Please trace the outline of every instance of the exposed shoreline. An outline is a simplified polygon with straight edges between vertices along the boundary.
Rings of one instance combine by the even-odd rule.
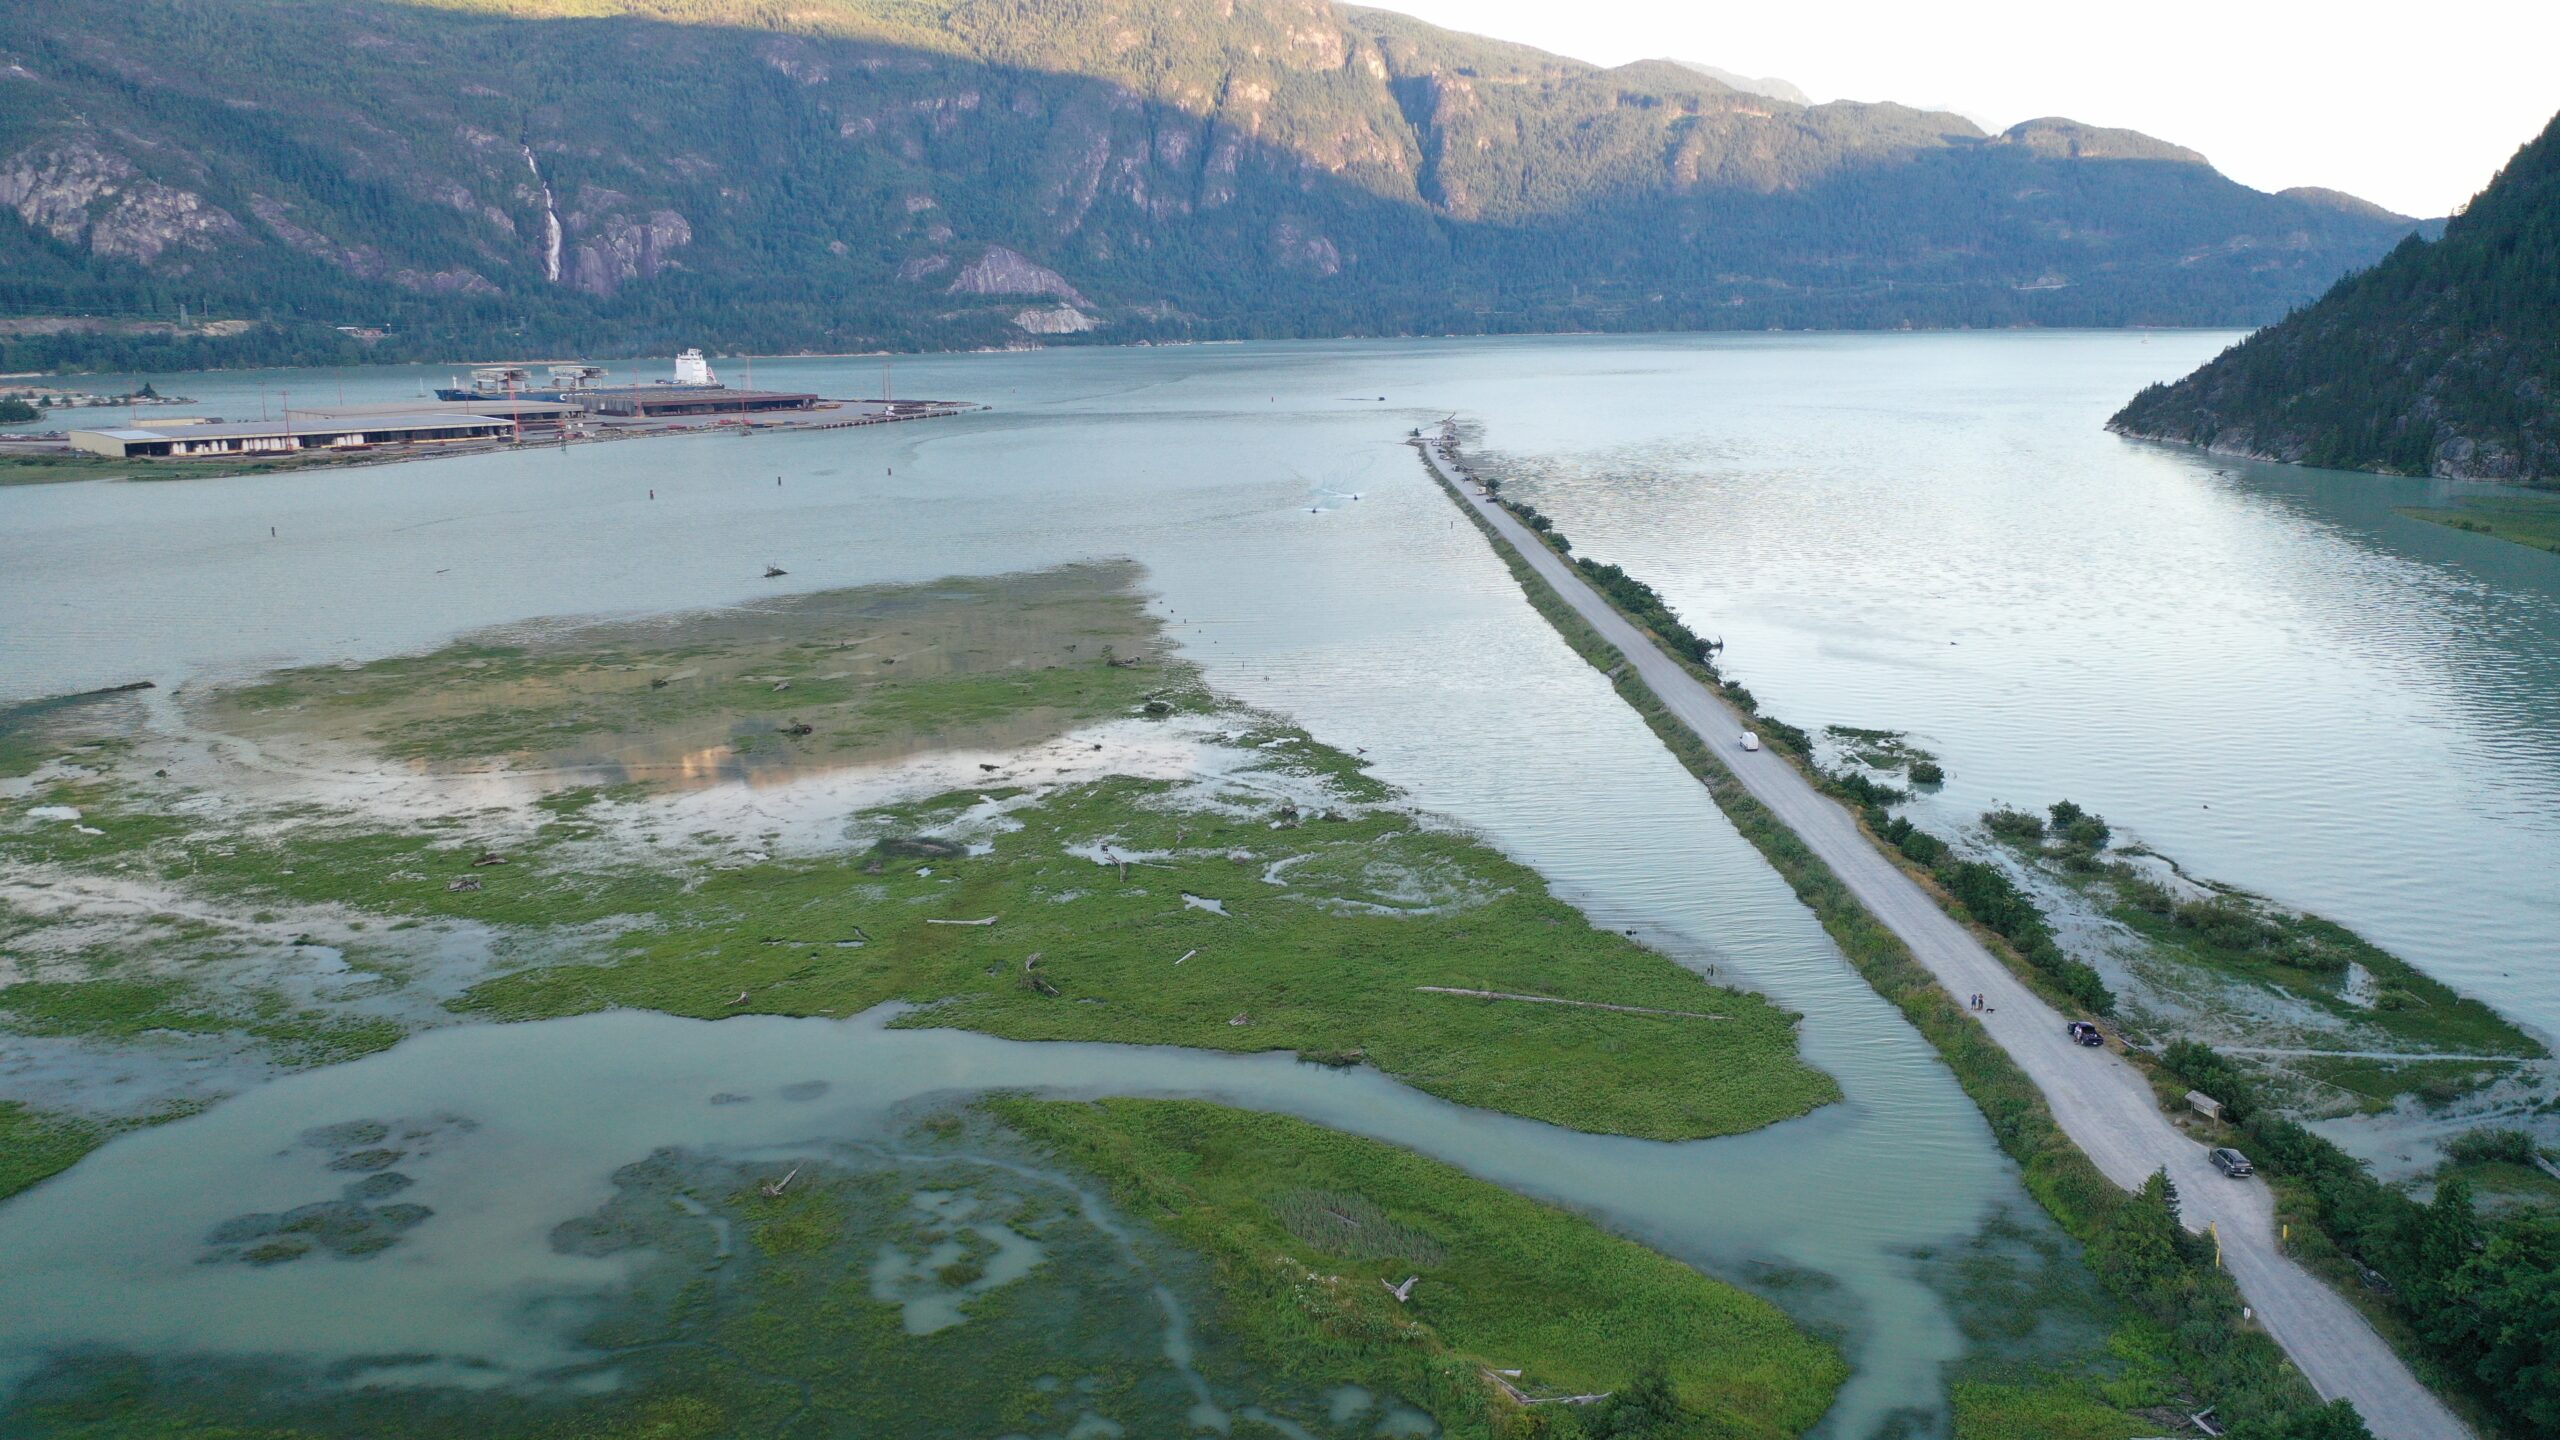
[[[2217,439],[2203,443],[2189,437],[2135,429],[2110,421],[2103,428],[2109,433],[2125,439],[2166,446],[2231,459],[2388,478],[2445,480],[2468,484],[2499,485],[2530,489],[2560,489],[2560,477],[2521,477],[2513,475],[2479,473],[2457,466],[2418,473],[2379,467],[2314,464],[2295,455],[2282,454]]]

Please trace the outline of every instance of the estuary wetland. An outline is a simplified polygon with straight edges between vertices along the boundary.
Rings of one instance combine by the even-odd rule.
[[[1870,381],[1951,364],[2057,375],[2056,414],[2132,370],[2190,364],[2216,337],[2071,337],[2071,366],[2023,353],[2048,337],[1919,337],[1899,356],[1823,340],[1251,346],[918,360],[916,385],[994,406],[932,427],[714,439],[160,485],[73,483],[1,491],[0,942],[0,1429],[49,1435],[1556,1434],[1666,1414],[1675,1434],[2121,1438],[2167,1432],[2182,1401],[2165,1341],[2105,1294],[1936,1055],[1593,668],[1548,627],[1396,440],[1462,406],[1587,549],[1619,531],[1565,500],[1573,465],[1620,465],[1618,390],[1811,364]],[[2126,1023],[2190,1011],[2235,1017],[2217,1045],[2493,1056],[2384,1067],[2271,1055],[2327,1125],[2397,1152],[2419,1121],[2537,1123],[2546,1021],[2377,916],[2214,832],[2182,829],[2069,765],[2028,765],[1887,685],[1828,692],[1731,595],[1680,591],[1630,543],[1628,568],[1659,583],[1773,709],[1916,798],[1898,809],[2033,887],[2071,948],[2125,983]],[[2121,878],[1991,833],[1981,815],[2070,793],[2118,825],[2105,862],[2223,876],[2270,915],[2337,914],[2303,952],[2178,960],[2232,993],[2129,983],[2181,935],[2143,933]],[[236,409],[279,381],[396,399],[412,375],[189,376],[187,392]],[[1847,471],[1943,422],[1925,398],[1849,432],[1828,463]],[[1770,560],[1771,533],[1723,523],[1667,526],[1701,558]],[[1523,376],[1594,408],[1571,465]],[[2533,914],[2489,913],[2473,939],[2515,962]],[[2465,1163],[2535,1204],[2531,1167],[2487,1154]],[[810,361],[758,363],[781,385],[849,384]],[[2133,451],[2218,495],[2210,467]],[[2500,809],[2529,861],[2541,822]]]
[[[70,1225],[131,1259],[134,1232],[101,1228],[82,1181],[242,1112],[234,1090],[351,1105],[339,1088],[403,1036],[496,1018],[512,1046],[473,1058],[474,1094],[309,1123],[220,1183],[193,1171],[181,1183],[226,1214],[204,1220],[166,1194],[145,1209],[187,1269],[136,1273],[130,1305],[68,1280],[105,1256],[26,1235],[6,1242],[74,1267],[28,1271],[8,1308],[22,1424],[105,1435],[255,1419],[297,1433],[693,1433],[869,1427],[1090,1435],[1260,1425],[1277,1433],[1475,1433],[1548,1397],[1659,1394],[1702,1434],[1799,1435],[1826,1412],[1846,1367],[1776,1308],[1591,1224],[1392,1146],[1209,1104],[1090,1110],[1049,1100],[973,1109],[963,1090],[1225,1094],[1444,1149],[1442,1106],[1524,1118],[1505,1138],[1530,1155],[1587,1134],[1682,1142],[1757,1130],[1837,1102],[1839,1085],[1797,1057],[1793,1015],[1592,925],[1516,862],[1404,803],[1353,756],[1213,695],[1139,601],[1132,566],[1088,565],[1027,575],[799,595],[698,616],[520,627],[411,657],[289,670],[243,683],[19,708],[10,725],[23,818],[5,836],[11,972],[1,994],[23,1186],[118,1130],[158,1123],[9,1212]],[[721,1021],[678,1047],[750,1045],[743,1016],[847,1017],[872,1073],[849,1076],[803,1031],[810,1074],[758,1086],[678,1064],[651,1101],[595,1045],[661,1058],[672,1043],[555,1019],[604,1011]],[[539,1160],[613,1189],[583,1210],[482,1139],[560,1126],[570,1088],[649,1127],[670,1107],[703,1117],[645,1145],[623,1124]],[[455,1285],[445,1215],[498,1206],[519,1221],[477,1288]],[[1037,1041],[969,1079],[971,1055],[887,1039],[915,1027]],[[312,1328],[310,1283],[361,1291],[400,1320]],[[819,1151],[760,1166],[741,1107],[759,1103]],[[218,1356],[170,1361],[168,1320],[194,1306]],[[1191,1050],[1287,1056],[1229,1077]],[[877,1111],[856,1125],[817,1103],[842,1089]],[[1041,1337],[1063,1330],[1098,1348],[1069,1366]],[[950,1397],[926,1417],[905,1400],[935,1375]],[[424,1262],[455,1314],[410,1291]],[[526,1333],[491,1341],[488,1309]]]

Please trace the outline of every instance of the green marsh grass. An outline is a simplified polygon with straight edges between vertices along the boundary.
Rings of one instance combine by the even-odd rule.
[[[1513,1194],[1408,1151],[1283,1117],[1187,1101],[1053,1102],[998,1097],[988,1108],[1077,1168],[1103,1177],[1121,1207],[1208,1258],[1228,1325],[1246,1337],[1258,1357],[1286,1373],[1329,1384],[1348,1380],[1424,1400],[1451,1436],[1574,1435],[1570,1415],[1541,1432],[1486,1379],[1485,1369],[1519,1369],[1528,1394],[1589,1394],[1625,1388],[1651,1366],[1666,1368],[1685,1416],[1668,1437],[1796,1436],[1818,1419],[1847,1372],[1835,1352],[1797,1330],[1776,1308],[1565,1212]],[[1388,1256],[1356,1238],[1336,1242],[1302,1220],[1309,1190],[1356,1199],[1356,1219],[1381,1218],[1408,1236]],[[1406,1303],[1387,1290],[1415,1277]],[[1334,1235],[1356,1236],[1364,1226],[1335,1226]]]

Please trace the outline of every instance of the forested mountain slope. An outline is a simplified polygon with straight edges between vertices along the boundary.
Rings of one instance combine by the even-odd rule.
[[[1602,328],[2263,322],[2389,249],[2416,223],[2330,197],[2264,194],[2230,182],[2191,152],[2138,135],[2043,119],[1991,136],[1960,117],[1884,104],[1795,105],[1661,60],[1607,69],[1325,0],[52,0],[0,7],[0,317],[0,369],[68,360],[174,362],[205,344],[117,339],[69,316],[244,317],[272,323],[224,343],[233,358],[701,343],[767,349],[980,344],[1089,331],[1111,338]],[[389,338],[347,339],[335,326],[388,328]]]
[[[2299,463],[2397,473],[2560,485],[2560,118],[2555,118],[2433,243],[2413,237],[2372,268],[2343,280],[2318,302],[2258,333],[2183,380],[2146,389],[2109,422],[2120,433]]]

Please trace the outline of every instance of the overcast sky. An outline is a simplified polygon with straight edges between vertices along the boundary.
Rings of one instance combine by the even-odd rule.
[[[1659,0],[1367,0],[1454,28],[1508,38],[1604,65],[1663,56],[1792,81],[1817,99],[1892,100],[1955,109],[1998,128],[2045,114],[2134,129],[2202,151],[2224,174],[2265,190],[2313,184],[2347,191],[2412,215],[2440,216],[2459,206],[2560,109],[2560,0],[2328,0],[2124,0],[2100,7],[2053,0],[1964,0],[1941,6],[1899,0],[1764,0],[1737,6]]]

